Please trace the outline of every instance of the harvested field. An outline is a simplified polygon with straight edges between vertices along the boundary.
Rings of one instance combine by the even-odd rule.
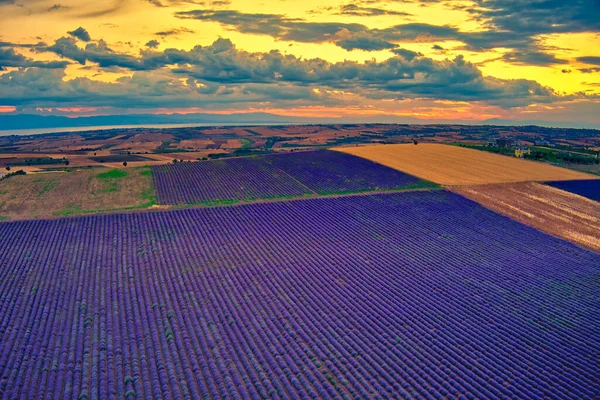
[[[520,183],[466,186],[456,186],[449,189],[479,203],[492,210],[557,237],[565,239],[584,247],[600,252],[600,203],[585,198],[553,187],[533,182]]]
[[[466,185],[515,182],[590,179],[597,179],[597,177],[583,173],[536,162],[465,148],[438,144],[400,144],[398,145],[380,145],[338,148],[332,149],[365,158],[399,170],[426,180],[445,185]]]
[[[81,171],[46,173],[17,176],[0,181],[0,220],[7,220],[32,219],[84,214],[106,211],[148,207],[154,203],[152,181],[149,168],[138,168],[116,169],[102,168]]]

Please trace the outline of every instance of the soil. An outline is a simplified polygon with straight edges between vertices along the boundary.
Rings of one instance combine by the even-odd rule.
[[[571,193],[542,184],[533,182],[520,183],[465,186],[455,186],[448,188],[452,191],[473,200],[494,211],[554,236],[567,240],[580,246],[600,252],[600,203]]]

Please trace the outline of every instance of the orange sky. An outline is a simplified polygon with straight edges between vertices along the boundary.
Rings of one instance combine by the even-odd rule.
[[[102,2],[67,0],[0,0],[0,113],[29,112],[76,115],[137,112],[247,112],[264,111],[287,115],[317,116],[390,115],[435,119],[484,120],[488,118],[581,121],[598,124],[600,85],[600,6],[593,0],[571,2],[562,9],[550,9],[542,2],[490,0],[481,4],[469,1],[319,0],[292,1],[268,0],[257,1],[113,0]]]

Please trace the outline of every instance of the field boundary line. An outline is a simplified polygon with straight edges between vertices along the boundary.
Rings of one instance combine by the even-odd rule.
[[[428,191],[450,191],[440,185],[436,187],[418,187],[403,189],[403,188],[346,193],[338,193],[323,195],[316,193],[311,195],[288,198],[269,198],[249,200],[242,200],[232,203],[208,205],[204,204],[154,205],[147,207],[126,209],[102,210],[95,212],[64,216],[55,216],[44,218],[30,218],[6,220],[0,220],[0,224],[24,221],[35,221],[65,219],[89,216],[102,216],[118,214],[125,214],[170,211],[189,209],[198,209],[243,206],[254,204],[273,203],[308,200],[334,198],[362,196],[369,196],[381,194],[393,194],[409,192]]]

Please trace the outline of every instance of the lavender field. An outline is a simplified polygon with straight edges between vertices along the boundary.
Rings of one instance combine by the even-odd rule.
[[[323,194],[383,190],[414,186],[424,182],[415,177],[368,160],[348,154],[335,151],[321,150],[316,151],[265,156],[264,160],[290,175],[316,193]]]
[[[417,178],[367,160],[339,152],[323,150],[297,153],[291,153],[190,163],[182,163],[152,167],[153,180],[157,193],[157,199],[159,204],[188,204],[263,199],[300,197],[305,195],[332,194],[431,186]]]
[[[145,213],[80,217],[56,220],[0,223],[0,398],[112,399],[117,398],[192,399],[427,398],[514,398],[593,399],[600,393],[600,256],[505,218],[459,196],[443,191],[422,191]]]
[[[550,182],[546,183],[546,184],[556,188],[576,194],[596,201],[600,201],[600,179],[596,180],[580,180],[562,181]]]

